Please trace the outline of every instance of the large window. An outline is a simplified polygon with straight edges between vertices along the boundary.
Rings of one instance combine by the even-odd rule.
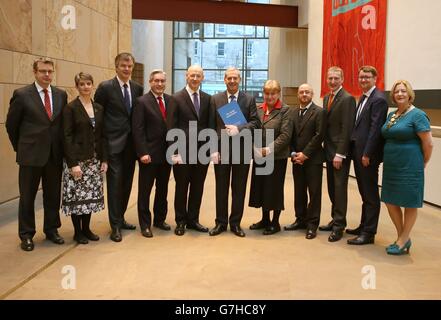
[[[185,71],[191,64],[200,64],[204,70],[205,78],[201,89],[210,94],[215,94],[226,90],[223,78],[226,68],[232,66],[237,67],[241,72],[242,78],[241,89],[254,96],[258,102],[262,102],[262,87],[268,76],[268,27],[204,23],[175,22],[173,33],[174,37],[173,46],[173,93],[185,87]]]

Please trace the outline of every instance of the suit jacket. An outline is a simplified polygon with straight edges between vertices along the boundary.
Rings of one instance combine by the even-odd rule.
[[[164,120],[157,101],[151,90],[146,94],[137,98],[132,114],[132,129],[133,139],[137,156],[139,158],[144,155],[150,155],[152,162],[157,164],[166,162],[166,152],[168,144],[166,140],[167,130],[167,119]],[[172,97],[167,94],[163,94],[164,99],[167,112],[167,118],[170,116],[169,108],[174,108],[172,104],[174,103]]]
[[[300,107],[296,107],[293,112],[293,119],[294,127],[291,146],[291,151],[296,152],[301,152],[309,158],[305,162],[305,164],[311,163],[314,164],[322,164],[325,160],[324,148],[321,146],[324,139],[326,130],[326,110],[312,103],[311,105],[305,113],[302,121],[299,114],[300,112]]]
[[[68,167],[77,166],[79,161],[81,161],[93,158],[95,153],[100,161],[107,161],[107,147],[103,129],[104,115],[104,109],[100,104],[93,102],[94,115],[95,121],[95,128],[93,125],[86,110],[79,99],[78,97],[65,106],[62,114],[64,154]]]
[[[354,143],[355,149],[355,153],[353,156],[358,158],[361,162],[361,157],[365,155],[369,157],[371,163],[378,164],[382,162],[384,141],[381,134],[381,129],[386,120],[388,108],[387,100],[382,92],[376,88],[375,88],[370,95],[366,102],[364,107],[355,123],[352,133],[351,139]],[[359,105],[357,109],[358,112]]]
[[[122,90],[116,77],[112,79],[104,81],[98,86],[94,98],[95,102],[101,104],[104,108],[104,121],[105,133],[108,143],[108,149],[109,153],[113,154],[121,152],[125,147],[128,141],[131,141],[131,114],[129,114],[124,104]],[[132,115],[133,113],[133,106],[137,97],[141,96],[143,93],[143,87],[135,82],[130,80],[130,85],[132,101]]]
[[[174,103],[167,110],[168,128],[171,129],[178,128],[184,131],[187,139],[187,146],[186,157],[182,159],[188,164],[189,150],[189,121],[197,121],[197,135],[202,130],[210,127],[210,95],[200,90],[199,92],[200,104],[199,114],[197,114],[192,101],[185,87],[173,95]],[[206,142],[203,141],[197,142],[199,147]]]
[[[15,90],[10,101],[10,106],[7,117],[6,126],[10,141],[16,154],[16,160],[19,165],[40,167],[46,164],[51,154],[56,162],[62,162],[63,153],[62,146],[61,121],[61,116],[62,107],[67,104],[67,96],[66,92],[51,85],[53,110],[51,119],[48,118],[44,105],[34,83],[19,89]]]
[[[264,111],[262,106],[258,107],[257,110],[258,117],[262,124],[263,132],[263,146],[270,147],[271,152],[274,152],[274,159],[285,159],[290,157],[290,144],[293,128],[292,114],[292,110],[288,105],[284,105],[279,109],[274,109],[265,121],[263,119],[264,115]],[[265,131],[269,129],[274,130],[274,141],[270,144],[267,143],[265,137]]]
[[[327,112],[327,128],[324,141],[324,145],[327,161],[332,161],[337,153],[345,156],[349,156],[349,143],[355,117],[355,111],[356,103],[354,98],[342,88],[334,98],[329,112]],[[329,98],[329,93],[324,98],[324,106],[327,106]]]

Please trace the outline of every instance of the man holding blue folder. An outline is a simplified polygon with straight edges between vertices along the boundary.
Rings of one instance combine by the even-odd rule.
[[[212,96],[210,104],[212,119],[212,124],[218,133],[219,143],[217,152],[212,154],[212,160],[214,164],[216,184],[216,224],[214,228],[209,231],[210,236],[218,235],[227,230],[228,223],[232,232],[239,237],[244,237],[245,234],[241,228],[240,223],[243,215],[245,194],[249,168],[249,159],[246,159],[245,154],[246,147],[252,149],[252,142],[250,146],[241,142],[239,150],[233,150],[232,138],[244,130],[251,130],[260,128],[260,122],[257,115],[255,99],[251,96],[242,91],[239,91],[239,86],[241,81],[240,72],[237,68],[232,67],[225,70],[224,81],[228,90]],[[236,101],[246,121],[246,123],[228,124],[228,117],[219,113],[219,109],[229,104],[230,112],[238,113],[238,110],[234,106]],[[222,142],[228,141],[229,147],[229,155],[223,155],[218,151],[221,150],[221,141],[222,131],[231,137],[227,140],[223,138]],[[231,215],[228,214],[228,201],[230,182],[231,180],[232,198]],[[240,161],[236,164],[231,163],[233,158],[232,154],[240,154]]]

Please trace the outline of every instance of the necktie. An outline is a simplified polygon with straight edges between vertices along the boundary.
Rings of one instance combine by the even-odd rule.
[[[358,106],[356,117],[356,121],[357,121],[361,113],[363,108],[363,104],[366,98],[366,94],[365,96],[364,93],[360,99]]]
[[[124,89],[124,94],[123,101],[126,108],[129,114],[131,113],[131,109],[130,98],[128,90],[128,85],[126,84],[123,85]]]
[[[44,95],[44,106],[47,114],[50,120],[52,118],[52,114],[51,107],[50,98],[47,89],[43,89]]]
[[[327,108],[328,112],[330,111],[332,103],[334,98],[334,93],[333,95],[332,91],[329,97]]]
[[[301,107],[300,112],[300,120],[303,120],[305,114],[307,110],[307,108],[303,108],[303,110]]]
[[[230,103],[236,100],[236,99],[235,95],[230,95]]]
[[[193,95],[193,102],[195,109],[196,113],[198,116],[199,118],[199,114],[200,106],[197,92],[194,92]]]
[[[166,120],[166,111],[164,103],[162,99],[162,97],[158,96],[160,97],[157,97],[161,113],[164,120]]]

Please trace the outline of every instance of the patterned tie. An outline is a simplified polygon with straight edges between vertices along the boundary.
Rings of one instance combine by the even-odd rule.
[[[126,108],[128,112],[129,115],[131,112],[130,96],[128,90],[128,85],[126,83],[123,85],[124,89],[124,94],[123,101]]]
[[[334,95],[332,91],[329,97],[327,108],[328,112],[330,111],[333,100],[335,95]]]
[[[52,118],[52,114],[51,107],[50,98],[47,89],[43,89],[44,95],[44,106],[47,114],[50,120]]]
[[[358,106],[356,117],[356,121],[357,121],[363,109],[363,104],[366,98],[366,94],[365,96],[364,93],[360,99]]]
[[[162,97],[158,96],[160,97],[157,97],[161,113],[164,120],[166,120],[166,111],[164,103]]]
[[[193,102],[196,113],[198,116],[199,117],[200,106],[197,92],[194,92],[193,95]]]
[[[235,95],[230,95],[230,103],[236,100],[236,99]]]

